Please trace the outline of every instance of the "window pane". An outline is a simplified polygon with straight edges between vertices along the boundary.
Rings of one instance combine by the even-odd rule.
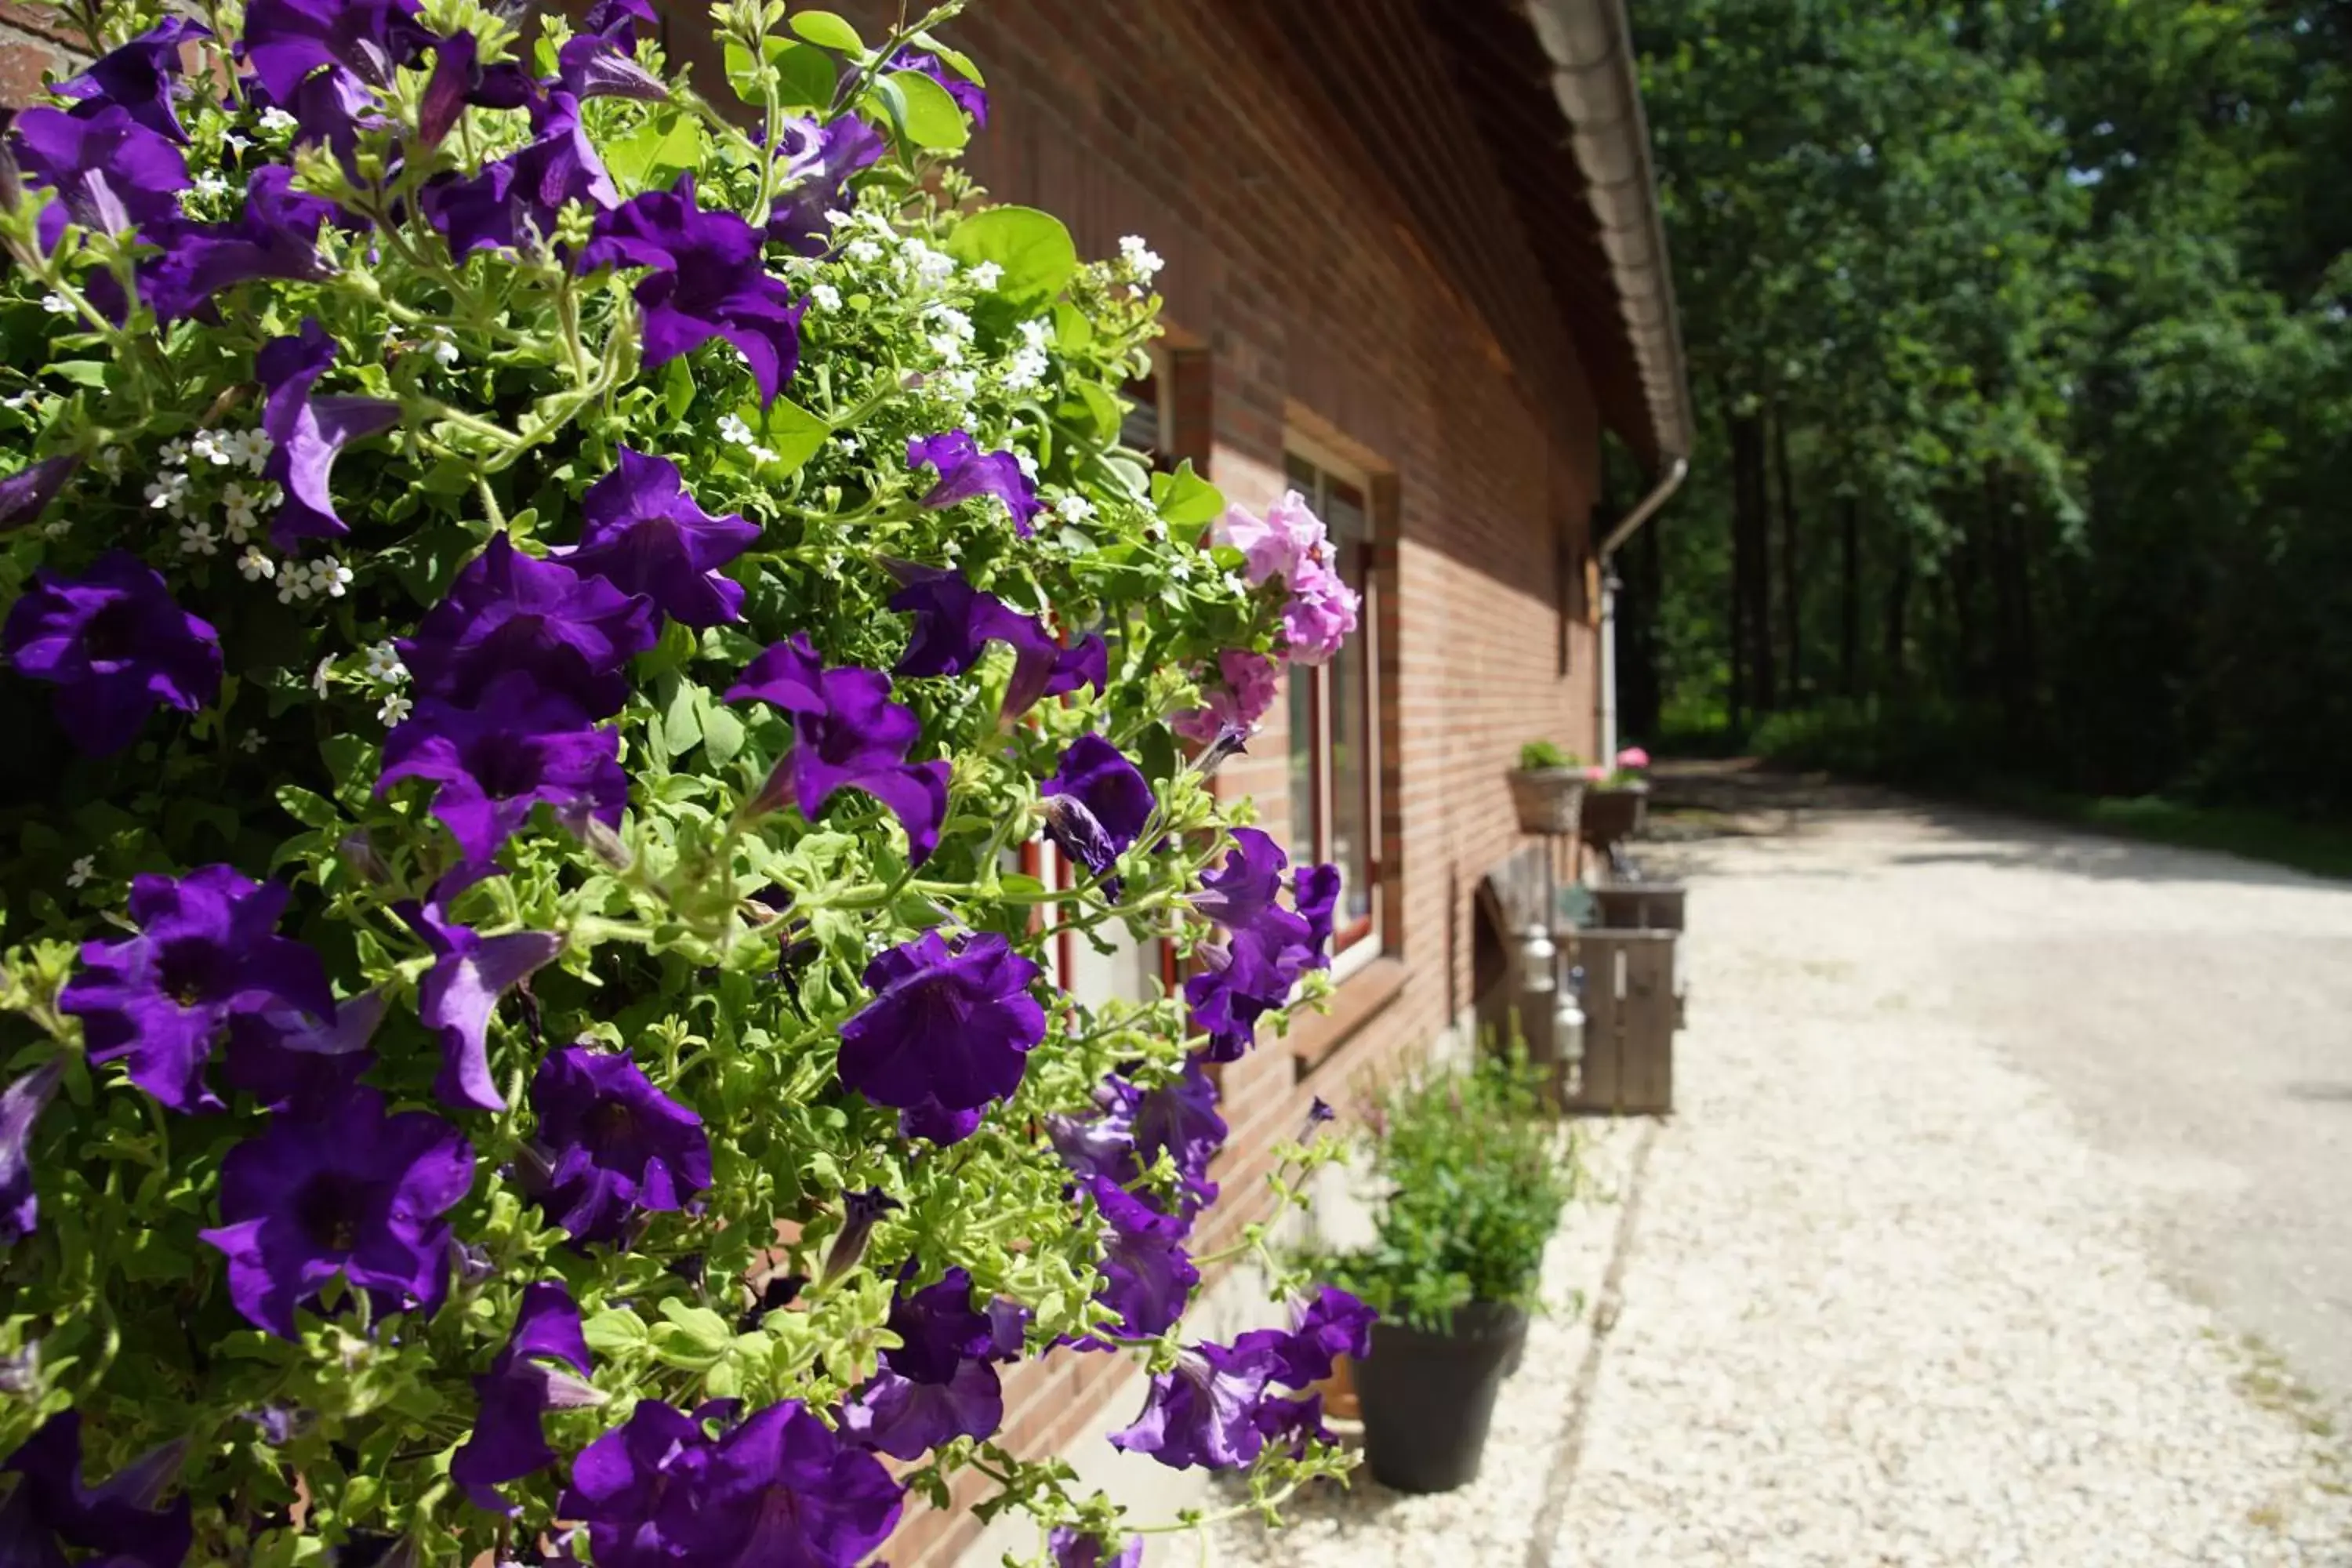
[[[1323,514],[1328,535],[1335,541],[1369,539],[1370,531],[1362,494],[1352,486],[1339,480],[1330,480]],[[1348,581],[1360,589],[1360,580],[1350,575]]]
[[[1360,626],[1328,668],[1331,723],[1331,818],[1328,853],[1342,873],[1342,926],[1369,919],[1372,911],[1371,864],[1377,831],[1370,803],[1372,770],[1376,768],[1368,661],[1369,637]],[[1335,528],[1339,572],[1360,594],[1366,579],[1367,549],[1360,538],[1339,535]],[[1334,514],[1339,488],[1334,486]]]
[[[1318,490],[1319,472],[1310,463],[1294,455],[1286,455],[1286,476],[1288,485],[1306,498],[1311,508],[1319,504]]]
[[[1318,847],[1321,837],[1314,693],[1317,671],[1304,666],[1291,666],[1287,672],[1290,826],[1289,847],[1293,860],[1310,864],[1321,858]]]
[[[1133,405],[1123,418],[1120,436],[1121,445],[1144,455],[1152,466],[1158,467],[1164,456],[1164,433],[1161,427],[1159,384],[1155,376],[1129,384],[1123,389],[1125,397]]]

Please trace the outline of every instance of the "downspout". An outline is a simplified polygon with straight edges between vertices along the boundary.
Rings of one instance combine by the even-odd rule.
[[[1618,752],[1618,721],[1615,599],[1621,584],[1612,562],[1617,552],[1637,532],[1679,488],[1688,473],[1688,459],[1675,457],[1662,478],[1604,539],[1598,552],[1601,607],[1599,730],[1601,743],[1597,763],[1612,767]]]

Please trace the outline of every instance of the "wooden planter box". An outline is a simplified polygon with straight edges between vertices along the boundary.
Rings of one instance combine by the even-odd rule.
[[[1515,769],[1507,774],[1521,832],[1533,835],[1570,836],[1579,832],[1580,808],[1589,783],[1580,767],[1533,770]]]
[[[1685,887],[1678,882],[1622,882],[1596,885],[1589,889],[1595,904],[1600,927],[1621,930],[1659,930],[1679,931],[1685,930]]]
[[[1639,834],[1645,822],[1648,790],[1646,784],[1619,788],[1589,789],[1581,805],[1580,837],[1589,849],[1605,857],[1612,847]]]
[[[1669,1113],[1673,1109],[1673,1041],[1682,1023],[1683,1000],[1677,985],[1676,933],[1673,931],[1591,929],[1560,935],[1572,944],[1572,962],[1584,967],[1586,977],[1582,1005],[1586,1019],[1580,1083],[1575,1094],[1563,1094],[1564,1110],[1607,1114]]]

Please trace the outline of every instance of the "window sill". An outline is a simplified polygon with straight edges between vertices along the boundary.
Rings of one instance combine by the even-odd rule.
[[[1365,963],[1339,983],[1330,994],[1328,1013],[1306,1013],[1295,1018],[1286,1038],[1293,1059],[1295,1081],[1303,1083],[1330,1060],[1366,1024],[1385,1009],[1402,991],[1409,972],[1402,958],[1384,954]]]

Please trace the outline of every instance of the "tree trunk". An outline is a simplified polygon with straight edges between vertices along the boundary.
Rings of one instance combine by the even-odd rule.
[[[1850,699],[1860,695],[1860,631],[1861,607],[1859,556],[1859,499],[1848,495],[1841,502],[1840,686],[1842,693]]]
[[[1885,620],[1882,681],[1887,690],[1901,690],[1906,683],[1907,613],[1913,565],[1908,552],[1900,552],[1896,556],[1889,580]]]
[[[1779,494],[1781,537],[1780,569],[1783,629],[1785,633],[1784,673],[1785,688],[1791,706],[1802,705],[1801,579],[1800,574],[1799,521],[1790,458],[1788,421],[1784,411],[1774,418],[1774,459]]]

